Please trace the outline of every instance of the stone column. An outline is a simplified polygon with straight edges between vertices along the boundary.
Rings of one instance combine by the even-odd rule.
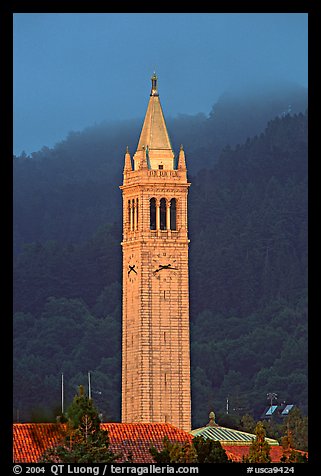
[[[170,201],[168,198],[166,201],[166,229],[169,230],[170,230]]]
[[[131,214],[130,215],[131,219],[130,220],[130,231],[133,231],[134,229],[134,202],[135,201],[131,200],[130,203]]]
[[[126,210],[127,216],[126,215],[127,223],[126,221],[127,225],[126,231],[129,232],[131,231],[131,200],[127,200],[127,206]]]
[[[156,229],[157,231],[160,230],[160,203],[159,199],[156,199]]]
[[[138,230],[139,226],[139,200],[140,199],[136,198],[136,230]]]
[[[137,203],[135,198],[133,201],[133,211],[134,221],[133,228],[135,232],[137,229]]]

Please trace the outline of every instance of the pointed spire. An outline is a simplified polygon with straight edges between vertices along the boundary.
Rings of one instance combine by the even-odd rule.
[[[141,167],[142,155],[144,156],[144,160],[146,160],[146,147],[148,147],[148,167],[152,169],[157,169],[161,160],[164,165],[164,168],[173,169],[174,152],[173,152],[166,125],[157,88],[157,77],[155,72],[151,79],[152,81],[152,87],[147,109],[136,152],[134,155],[135,170]],[[143,146],[145,147],[143,151]]]
[[[131,159],[128,146],[126,147],[125,160],[124,169],[124,173],[130,171],[132,171],[132,168]]]
[[[178,169],[182,169],[186,170],[185,151],[184,153],[183,145],[181,145],[178,159]]]

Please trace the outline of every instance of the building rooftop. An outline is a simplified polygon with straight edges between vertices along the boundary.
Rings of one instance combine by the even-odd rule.
[[[163,440],[166,435],[170,441],[181,442],[192,441],[193,433],[203,429],[195,430],[190,434],[167,423],[102,423],[100,427],[104,430],[108,430],[110,442],[110,449],[116,453],[122,453],[123,457],[118,462],[126,461],[132,454],[132,461],[135,463],[153,463],[153,459],[149,451],[150,447],[155,446],[159,451],[163,446]],[[13,461],[16,463],[32,463],[39,462],[43,454],[48,448],[57,444],[63,433],[65,425],[52,423],[17,423],[13,425]],[[228,442],[228,440],[219,440],[226,452],[229,459],[235,462],[242,462],[243,457],[249,456],[249,443],[245,440],[235,440]],[[282,446],[271,445],[270,454],[272,462],[280,462],[283,452]],[[219,433],[219,435],[226,437],[225,434]],[[218,428],[222,430],[223,426]],[[237,432],[243,434],[243,432]]]
[[[255,434],[253,434],[241,431],[220,426],[215,421],[215,415],[212,411],[209,416],[209,423],[205,426],[191,431],[192,436],[201,436],[205,439],[209,438],[213,440],[218,441],[223,445],[250,445],[256,437]],[[278,446],[279,444],[277,440],[265,437],[265,439],[269,444],[271,446]]]
[[[192,430],[191,434],[194,436],[201,436],[205,439],[209,438],[210,439],[221,442],[221,444],[228,445],[250,445],[255,439],[255,434],[248,433],[237,430],[219,426],[215,427],[206,427],[208,426]],[[270,438],[264,438],[271,446],[277,446],[279,445],[278,441]]]
[[[110,442],[110,449],[115,453],[122,453],[123,457],[119,462],[125,461],[131,455],[135,463],[152,463],[153,459],[149,451],[150,447],[155,446],[159,451],[163,446],[163,440],[165,436],[171,441],[176,441],[181,442],[192,441],[192,436],[188,433],[168,423],[101,423],[101,430],[108,430]],[[50,447],[58,443],[64,432],[65,425],[53,423],[17,423],[13,425],[13,458],[14,462],[25,463],[39,462],[44,452]]]

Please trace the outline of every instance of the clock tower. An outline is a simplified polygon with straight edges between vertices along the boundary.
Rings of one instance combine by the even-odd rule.
[[[122,244],[123,260],[122,329],[122,422],[167,422],[187,431],[191,430],[190,357],[188,260],[187,196],[189,187],[184,152],[182,145],[176,160],[172,149],[158,93],[157,77],[154,73],[148,106],[137,148],[132,160],[127,147],[125,158],[122,189],[123,202],[123,239]]]

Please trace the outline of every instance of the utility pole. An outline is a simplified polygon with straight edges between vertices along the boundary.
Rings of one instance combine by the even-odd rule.
[[[64,376],[62,372],[61,377],[61,410],[63,416],[64,413]]]
[[[90,372],[88,372],[88,396],[90,400],[91,398],[91,385]]]

